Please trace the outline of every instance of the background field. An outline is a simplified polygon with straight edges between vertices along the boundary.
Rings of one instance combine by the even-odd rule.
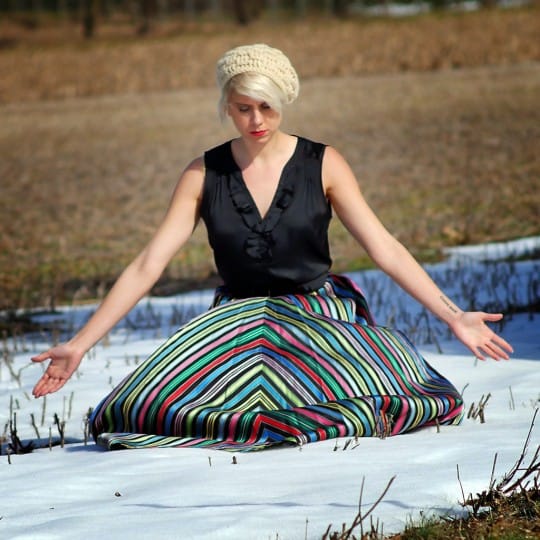
[[[349,159],[367,199],[390,230],[424,261],[439,257],[442,246],[507,239],[539,233],[540,175],[540,9],[532,8],[507,11],[494,10],[464,15],[439,14],[398,21],[364,19],[292,21],[277,25],[262,21],[244,29],[221,23],[164,25],[153,35],[137,40],[119,27],[103,26],[94,42],[84,42],[73,27],[48,24],[31,33],[12,23],[1,22],[0,79],[0,307],[20,307],[98,296],[148,239],[165,210],[179,173],[191,158],[234,134],[229,126],[220,126],[216,116],[217,93],[213,86],[213,64],[224,49],[241,43],[264,41],[287,51],[304,80],[299,102],[285,113],[285,130],[333,144]],[[180,288],[214,285],[216,280],[203,229],[198,228],[190,245],[176,257],[155,292],[171,292]],[[331,230],[335,271],[357,269],[368,263],[337,222]]]

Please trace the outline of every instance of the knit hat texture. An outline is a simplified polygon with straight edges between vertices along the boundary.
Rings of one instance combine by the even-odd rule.
[[[267,76],[281,89],[286,97],[286,103],[291,104],[299,94],[299,81],[297,73],[286,55],[281,51],[264,44],[254,44],[237,47],[226,52],[217,62],[216,74],[218,86],[221,90],[231,78],[239,74],[249,72],[256,72]]]

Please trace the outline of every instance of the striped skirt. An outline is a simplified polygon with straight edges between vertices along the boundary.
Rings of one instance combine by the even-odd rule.
[[[159,447],[201,447],[239,451],[261,449],[276,445],[299,445],[335,437],[389,436],[435,424],[457,424],[461,421],[463,405],[461,397],[453,385],[428,364],[404,335],[397,331],[375,325],[364,297],[359,289],[345,277],[332,275],[318,292],[306,294],[233,299],[218,288],[213,307],[181,328],[119,384],[94,410],[91,423],[95,440],[109,449]]]

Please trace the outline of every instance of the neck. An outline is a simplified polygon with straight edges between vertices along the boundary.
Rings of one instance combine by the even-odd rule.
[[[276,155],[287,143],[290,136],[280,131],[276,131],[269,140],[263,143],[256,141],[241,138],[235,139],[235,149],[239,158],[246,163],[249,163],[258,160],[266,160],[266,159]]]

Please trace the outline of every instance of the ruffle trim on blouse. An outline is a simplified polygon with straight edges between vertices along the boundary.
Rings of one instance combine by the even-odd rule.
[[[295,176],[294,172],[298,165],[293,163],[294,158],[298,151],[299,139],[296,150],[291,158],[284,167],[273,199],[270,207],[265,217],[261,216],[251,196],[238,167],[228,179],[228,190],[235,208],[251,232],[246,239],[244,248],[245,254],[256,261],[265,262],[272,260],[272,248],[275,244],[275,239],[273,235],[273,231],[279,221],[282,214],[290,205],[294,197],[295,189],[293,180]],[[231,152],[231,159],[234,161]]]

